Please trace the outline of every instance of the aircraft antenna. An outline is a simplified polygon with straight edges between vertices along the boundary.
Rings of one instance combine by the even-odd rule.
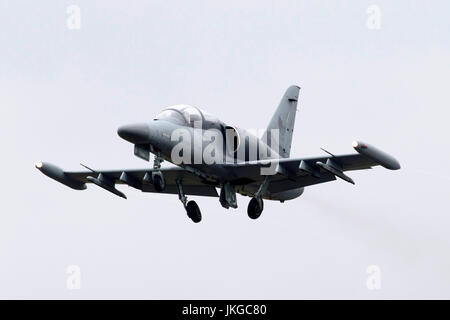
[[[96,171],[89,167],[81,163],[80,164],[81,166],[93,172],[94,173],[98,173]]]
[[[320,149],[333,157],[336,158],[336,156],[330,152],[323,148],[320,148]]]

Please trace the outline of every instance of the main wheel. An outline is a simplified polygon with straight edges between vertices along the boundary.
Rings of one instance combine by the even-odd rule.
[[[259,202],[256,198],[252,198],[249,203],[247,213],[248,211],[248,215],[251,219],[255,219],[259,218],[263,210],[263,203],[262,198]]]
[[[200,209],[195,201],[189,201],[186,206],[186,209],[188,217],[195,223],[199,223],[200,222],[202,218]]]
[[[153,183],[154,187],[157,192],[162,192],[165,188],[165,184],[161,176],[157,174],[153,176]]]

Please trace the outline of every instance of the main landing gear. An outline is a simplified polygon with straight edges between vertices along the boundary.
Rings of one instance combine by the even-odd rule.
[[[188,201],[186,205],[186,211],[188,216],[194,223],[198,223],[200,222],[202,218],[200,209],[196,202],[194,201]]]
[[[259,218],[263,210],[263,201],[261,198],[257,199],[258,198],[252,198],[249,203],[247,211],[248,213],[248,215],[251,219],[255,219]]]
[[[187,197],[184,193],[181,182],[180,180],[176,180],[177,187],[178,191],[178,195],[180,200],[185,208],[187,213],[187,215],[194,223],[198,223],[202,220],[201,212],[199,207],[195,201],[187,201]]]
[[[254,194],[254,198],[251,199],[249,203],[247,211],[248,215],[251,219],[255,219],[259,218],[263,210],[264,206],[263,202],[262,197],[266,192],[269,184],[269,176],[266,176],[263,182],[260,186],[256,193]]]

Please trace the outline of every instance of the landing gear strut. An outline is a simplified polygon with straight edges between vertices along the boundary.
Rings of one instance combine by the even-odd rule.
[[[199,207],[195,201],[187,201],[187,197],[184,193],[182,186],[181,181],[177,179],[176,182],[178,191],[178,195],[180,200],[183,204],[187,213],[187,215],[194,223],[198,223],[202,220],[201,212]]]
[[[166,185],[164,177],[161,171],[160,170],[163,159],[158,152],[155,156],[154,161],[152,175],[152,180],[154,187],[157,192],[161,192],[165,189]]]

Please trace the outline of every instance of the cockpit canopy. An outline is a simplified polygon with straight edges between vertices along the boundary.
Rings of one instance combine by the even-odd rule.
[[[191,127],[196,127],[204,129],[208,129],[215,128],[220,129],[221,125],[220,120],[196,107],[191,106],[187,105],[176,105],[164,109],[161,113],[156,116],[155,120],[163,120],[171,122],[179,125]]]

